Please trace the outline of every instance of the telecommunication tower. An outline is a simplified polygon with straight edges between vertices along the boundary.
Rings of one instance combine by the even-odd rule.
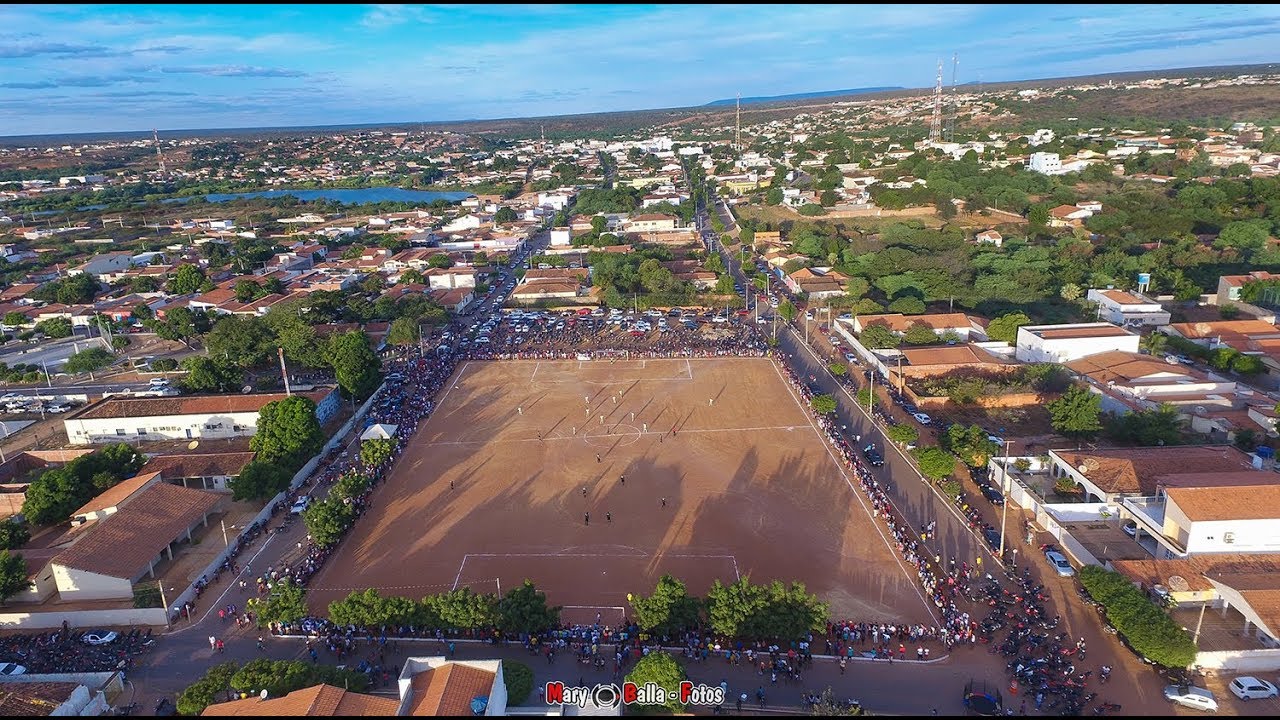
[[[158,160],[158,169],[160,174],[163,175],[167,173],[165,162],[158,137],[158,130],[153,129],[153,137],[156,153]]]
[[[736,97],[736,109],[735,132],[735,150],[740,153],[742,152],[741,133],[741,96],[739,91]]]
[[[934,97],[934,103],[929,136],[929,142],[936,143],[941,140],[942,128],[942,103],[943,81],[943,68],[942,61],[939,60],[937,66],[937,73]]]
[[[956,95],[957,89],[958,59],[958,53],[953,53],[953,71],[951,83],[951,104],[947,135],[948,142],[954,142],[955,125],[958,113],[958,100]]]

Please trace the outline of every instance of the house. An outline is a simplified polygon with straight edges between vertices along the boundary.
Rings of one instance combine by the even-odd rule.
[[[0,678],[4,691],[0,698],[0,716],[17,717],[75,716],[100,716],[112,714],[113,708],[107,700],[104,690],[115,693],[123,690],[122,674],[110,672],[76,674],[74,681],[66,681],[66,675],[29,673],[19,675],[10,675]]]
[[[94,256],[86,263],[76,268],[67,269],[67,275],[87,274],[102,282],[111,283],[121,278],[133,266],[131,254],[126,252],[118,252],[116,253],[106,253]]]
[[[1063,174],[1063,170],[1060,157],[1058,153],[1038,152],[1031,154],[1028,165],[1031,171],[1046,175],[1058,175]]]
[[[978,233],[975,237],[976,242],[980,244],[991,244],[997,247],[1001,247],[1003,243],[1003,237],[999,232],[993,229],[989,229]]]
[[[1065,363],[1095,354],[1112,351],[1137,353],[1139,349],[1140,335],[1107,322],[1053,325],[1023,326],[1018,329],[1015,346],[1015,357],[1020,361],[1030,363]]]
[[[847,321],[853,328],[855,333],[860,334],[871,325],[883,325],[895,334],[904,335],[913,324],[922,324],[941,335],[951,332],[955,333],[961,341],[968,342],[971,332],[975,332],[975,325],[970,317],[962,313],[946,313],[909,316],[894,313],[892,314],[868,315],[857,316]]]
[[[557,211],[562,210],[571,203],[576,194],[574,191],[562,189],[554,192],[542,192],[538,194],[537,202],[538,206],[551,208]]]
[[[196,453],[189,452],[180,454],[152,456],[139,472],[140,475],[150,473],[160,473],[166,482],[184,487],[216,491],[230,491],[229,482],[238,476],[243,469],[256,456],[253,452]]]
[[[815,300],[846,295],[846,286],[849,276],[829,268],[801,268],[783,278],[784,284],[794,293],[807,293],[810,300]]]
[[[524,282],[517,286],[511,295],[512,299],[521,303],[533,303],[541,300],[573,298],[578,296],[580,285],[577,281],[546,280],[538,282]]]
[[[452,267],[450,268],[432,268],[423,273],[430,287],[436,289],[474,288],[476,284],[476,278],[477,274],[474,268],[468,267]]]
[[[433,290],[429,293],[432,300],[436,302],[446,309],[455,314],[465,313],[475,300],[474,287],[457,287],[448,289],[442,288]]]
[[[1189,340],[1212,349],[1228,344],[1252,341],[1280,339],[1280,329],[1270,323],[1259,320],[1232,320],[1228,321],[1214,321],[1191,323],[1176,323],[1160,328],[1161,332]]]
[[[1064,204],[1053,208],[1049,210],[1048,223],[1050,227],[1061,228],[1082,226],[1084,220],[1093,215],[1091,211],[1081,209],[1073,205]]]
[[[543,704],[509,708],[502,662],[498,660],[450,660],[441,656],[409,657],[405,662],[396,682],[396,697],[383,697],[352,692],[328,685],[318,685],[295,691],[281,698],[255,697],[211,705],[203,711],[202,716],[400,716],[436,716],[459,717],[521,715],[556,716],[567,714],[621,715],[620,704],[609,709],[589,703],[583,708],[575,705],[568,708]]]
[[[173,560],[173,545],[190,540],[195,529],[207,524],[208,518],[225,503],[225,495],[172,485],[159,481],[159,473],[139,487],[128,486],[129,494],[122,491],[104,500],[97,499],[77,512],[77,517],[96,516],[82,527],[72,528],[70,546],[48,562],[60,597],[65,600],[129,599],[133,597],[133,585],[145,577],[155,575],[155,567],[164,559]]]
[[[653,214],[643,214],[631,217],[625,224],[624,229],[627,232],[645,233],[650,232],[669,232],[677,230],[678,217],[654,212]]]
[[[1266,271],[1254,271],[1244,275],[1228,275],[1220,276],[1217,289],[1217,305],[1224,305],[1241,302],[1240,292],[1247,282],[1267,282],[1276,281],[1280,286],[1280,274],[1271,273]],[[1280,290],[1276,290],[1268,297],[1261,298],[1259,302],[1264,305],[1280,305]]]
[[[559,246],[567,246],[571,244],[572,235],[572,231],[570,227],[554,227],[550,233],[550,245],[554,247]],[[588,223],[588,230],[590,228]]]
[[[1196,482],[1204,482],[1216,476],[1238,480],[1241,472],[1249,482],[1236,484],[1255,484],[1272,475],[1255,469],[1251,456],[1230,445],[1187,446],[1180,446],[1079,450],[1071,449],[1049,450],[1049,473],[1054,479],[1065,477],[1072,479],[1084,489],[1088,502],[1118,504],[1121,498],[1129,496],[1155,496],[1159,486],[1189,479],[1179,477],[1190,474]]]
[[[78,445],[129,440],[181,440],[251,436],[255,434],[259,411],[265,404],[289,397],[284,393],[263,393],[244,395],[156,397],[132,398],[113,396],[88,405],[74,412],[63,420],[69,443]],[[337,411],[340,401],[334,388],[328,387],[297,394],[312,399],[317,405],[317,417],[323,425]]]
[[[1165,403],[1184,406],[1212,406],[1231,408],[1236,392],[1236,382],[1175,362],[1166,362],[1149,355],[1120,351],[1107,351],[1066,362],[1066,367],[1089,382],[1104,397],[1103,410],[1120,413],[1148,408]]]
[[[1152,326],[1157,327],[1170,324],[1171,315],[1159,303],[1139,294],[1113,289],[1089,289],[1086,299],[1097,304],[1100,318],[1119,326],[1135,327]]]

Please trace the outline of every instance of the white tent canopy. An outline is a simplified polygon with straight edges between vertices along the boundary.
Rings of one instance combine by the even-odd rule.
[[[389,439],[394,437],[398,426],[387,424],[373,424],[360,435],[360,440],[381,439]]]

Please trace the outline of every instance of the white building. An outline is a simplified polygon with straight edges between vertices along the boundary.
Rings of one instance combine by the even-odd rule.
[[[1090,289],[1087,294],[1087,300],[1098,304],[1099,318],[1120,326],[1163,326],[1170,324],[1171,314],[1163,309],[1159,303],[1139,294],[1112,289]]]
[[[1140,336],[1116,325],[1101,322],[1089,323],[1031,326],[1021,326],[1017,332],[1015,356],[1019,361],[1030,363],[1065,363],[1095,354],[1116,350],[1137,353],[1139,349]]]
[[[567,246],[571,244],[571,228],[567,227],[554,227],[550,232],[550,242],[551,246]]]
[[[1058,153],[1036,152],[1031,155],[1029,161],[1029,169],[1035,172],[1047,175],[1056,175],[1063,174],[1063,170],[1059,154]]]
[[[63,420],[69,443],[81,445],[103,442],[181,440],[251,436],[255,434],[260,409],[267,403],[284,399],[288,396],[282,392],[269,394],[129,398],[113,397],[88,405]],[[317,417],[323,425],[338,409],[339,399],[333,388],[322,388],[315,391],[297,394],[311,399],[317,404]]]
[[[538,205],[551,208],[558,211],[567,207],[572,200],[574,196],[571,192],[559,191],[555,192],[541,192],[538,196]]]

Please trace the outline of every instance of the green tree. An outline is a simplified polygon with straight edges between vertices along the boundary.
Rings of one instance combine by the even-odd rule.
[[[234,293],[237,301],[243,303],[247,303],[258,299],[267,294],[259,283],[253,280],[247,279],[242,279],[237,282],[234,287]]]
[[[415,319],[406,317],[400,317],[390,323],[386,340],[390,344],[400,346],[409,346],[418,345],[420,340],[419,322]]]
[[[1111,417],[1106,426],[1106,433],[1115,440],[1140,446],[1175,445],[1182,443],[1183,423],[1175,406],[1164,404],[1158,408],[1133,412]]]
[[[1009,344],[1015,344],[1018,328],[1024,325],[1030,325],[1033,321],[1023,312],[1013,312],[998,317],[990,321],[987,328],[987,336],[992,340],[1005,342]]]
[[[777,309],[778,313],[783,319],[789,323],[796,318],[797,310],[794,304],[788,300],[783,300]]]
[[[828,394],[820,394],[814,396],[811,400],[811,406],[815,412],[821,415],[828,415],[836,412],[837,404],[835,398]]]
[[[267,403],[260,411],[255,435],[250,439],[250,448],[257,453],[256,461],[278,464],[291,471],[301,467],[307,459],[319,452],[324,443],[324,433],[316,417],[316,404],[309,398],[297,395],[281,400]]]
[[[1242,220],[1228,223],[1222,229],[1214,243],[1215,247],[1240,249],[1249,252],[1260,250],[1265,246],[1270,234],[1269,223],[1263,220]]]
[[[126,443],[116,443],[75,459],[65,465],[45,471],[28,486],[22,514],[33,525],[55,524],[64,521],[77,509],[94,497],[126,477],[133,476],[146,459]]]
[[[502,664],[503,677],[507,695],[507,704],[511,707],[521,706],[525,704],[533,690],[534,675],[532,669],[526,664],[515,660],[503,659]]]
[[[823,191],[820,195],[820,204],[824,207],[831,207],[837,204],[839,197],[833,190],[828,189]]]
[[[473,629],[492,627],[497,622],[496,597],[491,594],[477,594],[467,587],[462,587],[451,591],[424,598],[422,603],[438,616],[445,627]]]
[[[363,400],[375,391],[381,382],[381,367],[380,360],[370,347],[368,336],[362,331],[352,331],[333,338],[329,344],[329,363],[333,367],[338,384],[345,396]]]
[[[683,666],[665,651],[657,650],[642,657],[626,676],[626,681],[641,686],[651,682],[666,690],[664,703],[660,707],[675,713],[682,713],[685,707],[680,701],[679,687],[688,676]]]
[[[28,579],[29,575],[26,559],[20,555],[12,554],[6,549],[0,551],[0,604],[5,603],[10,598],[30,588],[32,584]]]
[[[1028,223],[1032,228],[1037,230],[1042,229],[1047,225],[1049,217],[1048,208],[1042,204],[1037,204],[1030,208],[1027,215]]]
[[[424,275],[418,270],[414,268],[409,268],[401,273],[399,277],[399,284],[408,284],[425,285],[427,281]]]
[[[244,371],[225,358],[213,358],[206,356],[192,356],[182,360],[182,366],[188,372],[179,382],[186,390],[193,392],[202,392],[221,393],[238,391],[243,384]]]
[[[303,513],[303,518],[313,542],[320,547],[325,548],[335,545],[355,521],[355,508],[340,498],[331,497],[325,500],[313,503]]]
[[[869,386],[860,388],[855,394],[859,406],[863,408],[871,408],[873,402],[879,404],[878,397],[876,399],[872,390]]]
[[[955,469],[956,457],[939,447],[933,446],[915,448],[912,453],[918,463],[921,474],[930,480],[936,482],[952,474]]]
[[[71,355],[67,360],[63,369],[67,372],[73,374],[82,374],[96,371],[113,363],[115,358],[110,352],[100,347],[93,347]]]
[[[849,370],[848,366],[845,363],[828,363],[828,369],[835,377],[843,377],[847,375]]]
[[[652,594],[646,597],[637,595],[629,597],[634,621],[644,630],[661,635],[674,636],[697,625],[701,604],[698,598],[689,595],[684,583],[670,575],[663,575],[658,581]]]
[[[26,315],[21,312],[15,311],[8,311],[3,317],[3,324],[12,328],[25,326],[30,323],[30,319]]]
[[[821,216],[826,214],[826,210],[821,205],[813,203],[807,203],[799,208],[798,213],[803,216],[812,217]]]
[[[443,252],[431,256],[428,260],[427,263],[430,268],[448,268],[453,266],[453,261],[448,254]]]
[[[902,339],[909,345],[931,345],[936,344],[940,341],[939,337],[935,331],[927,325],[921,322],[915,322],[910,325],[904,334]]]
[[[276,347],[272,332],[264,320],[260,317],[231,314],[218,318],[205,338],[205,343],[209,356],[221,357],[242,368],[248,368],[263,365],[274,355]]]
[[[947,428],[940,438],[943,448],[957,455],[965,464],[975,468],[985,466],[989,458],[999,450],[1000,445],[989,438],[987,432],[977,425],[964,425],[957,423]]]
[[[715,581],[705,600],[708,623],[713,632],[721,635],[749,639],[780,639],[786,641],[795,640],[824,627],[827,619],[827,606],[807,591],[803,583],[792,583],[789,587],[776,580],[768,585],[753,585],[746,576],[727,586]]]
[[[259,627],[264,627],[273,622],[280,623],[294,623],[308,615],[304,588],[286,578],[275,582],[265,602],[258,598],[253,598],[248,601],[254,605],[257,617],[256,622]]]
[[[40,333],[51,339],[56,339],[70,337],[73,333],[72,324],[70,318],[60,317],[55,317],[37,323],[34,328],[36,332]]]
[[[877,323],[864,327],[858,339],[863,346],[873,349],[894,348],[901,344],[902,338],[883,324]]]
[[[1103,606],[1109,623],[1115,627],[1128,643],[1140,656],[1166,668],[1184,669],[1193,663],[1198,650],[1191,636],[1160,607],[1154,603],[1127,577],[1094,565],[1084,565],[1079,570],[1078,575],[1081,583],[1092,598]]]
[[[240,668],[237,662],[226,662],[214,666],[208,670],[202,678],[189,686],[177,696],[176,709],[179,714],[189,716],[200,715],[205,708],[218,702],[219,695],[229,690],[231,679]]]
[[[354,692],[361,692],[369,686],[369,676],[363,672],[327,665],[294,660],[272,660],[260,658],[247,663],[233,674],[228,683],[233,689],[241,693],[255,695],[265,689],[271,697],[281,697],[295,691],[321,684],[327,684]]]
[[[245,465],[238,476],[234,477],[230,482],[234,500],[263,500],[271,498],[288,488],[292,477],[288,470],[277,465],[255,460]]]
[[[179,295],[185,295],[198,292],[205,282],[205,276],[202,270],[197,266],[189,264],[181,264],[176,270],[167,285],[167,290],[170,294]]]
[[[890,440],[902,444],[907,444],[914,443],[919,437],[919,432],[914,426],[907,424],[895,424],[886,429],[886,435]]]
[[[494,216],[494,222],[497,224],[509,224],[517,221],[518,217],[514,209],[504,206],[497,210]]]
[[[1060,297],[1069,302],[1074,302],[1083,296],[1084,292],[1080,285],[1073,283],[1065,283],[1060,290]]]
[[[496,602],[498,626],[506,633],[540,633],[548,629],[559,625],[561,606],[548,606],[545,593],[539,591],[531,581],[526,579],[520,586],[510,591]]]
[[[362,442],[360,454],[362,463],[366,468],[377,468],[382,466],[390,460],[395,448],[395,443],[394,439],[371,438]]]
[[[776,206],[781,204],[783,200],[783,190],[779,187],[772,187],[765,193],[765,204],[771,206]]]
[[[1141,342],[1142,347],[1152,356],[1158,356],[1162,355],[1168,343],[1168,336],[1163,333],[1157,332],[1153,332],[1143,338]]]
[[[1069,437],[1083,438],[1095,435],[1102,427],[1100,419],[1101,413],[1101,396],[1080,385],[1070,387],[1060,398],[1049,402],[1046,406],[1050,413],[1052,427],[1058,432]]]
[[[12,517],[0,522],[0,549],[18,549],[30,540],[30,532],[25,524]]]

